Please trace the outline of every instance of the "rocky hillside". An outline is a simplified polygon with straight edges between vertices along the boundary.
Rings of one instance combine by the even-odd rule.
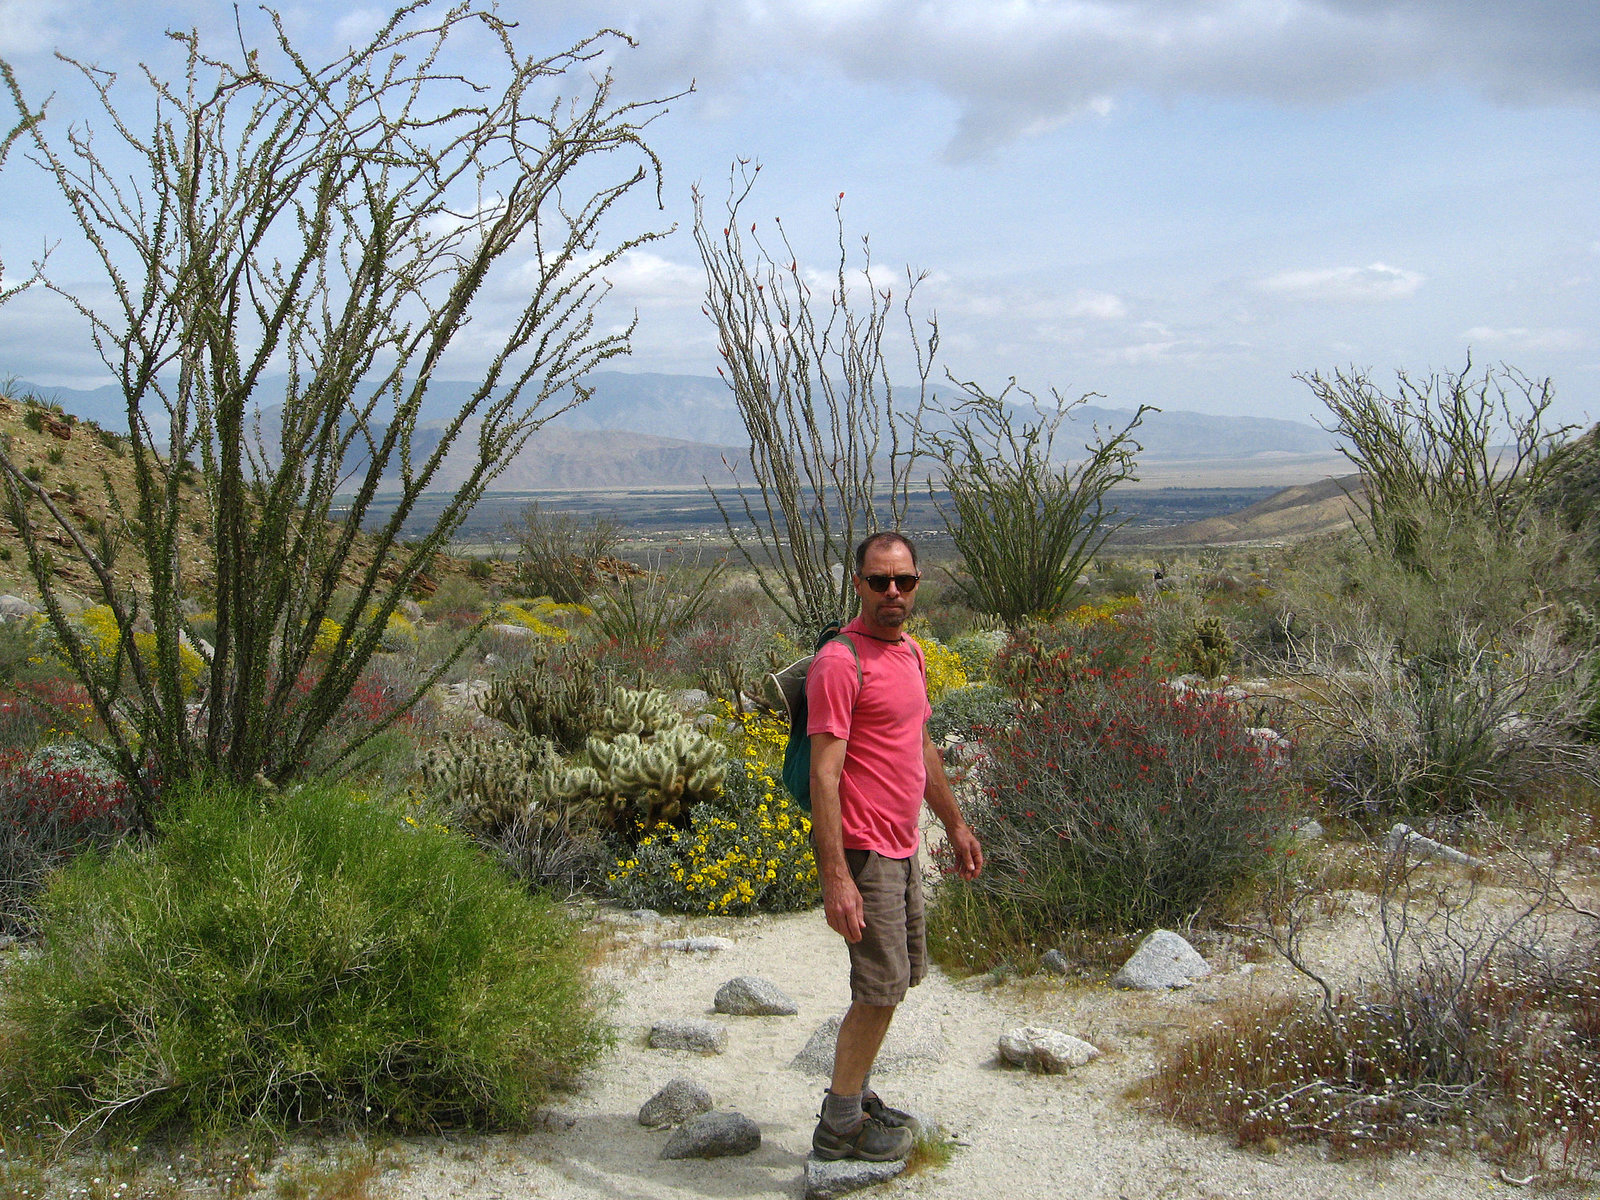
[[[1234,514],[1141,533],[1140,543],[1153,546],[1200,546],[1283,541],[1349,528],[1354,496],[1359,496],[1360,484],[1357,474],[1285,489]]]

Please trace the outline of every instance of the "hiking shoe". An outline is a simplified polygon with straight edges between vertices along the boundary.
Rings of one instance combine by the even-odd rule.
[[[890,1129],[909,1129],[914,1137],[920,1135],[921,1127],[917,1119],[910,1113],[888,1106],[875,1093],[867,1092],[862,1096],[862,1108],[865,1115]]]
[[[812,1145],[814,1157],[826,1161],[849,1159],[872,1162],[887,1162],[905,1159],[911,1152],[915,1137],[908,1128],[892,1128],[869,1116],[856,1130],[844,1134],[836,1133],[820,1120],[814,1132]]]

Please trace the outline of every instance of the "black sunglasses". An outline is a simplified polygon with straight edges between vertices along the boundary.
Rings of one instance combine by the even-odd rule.
[[[920,580],[920,574],[905,574],[889,575],[879,574],[863,575],[857,572],[857,577],[863,580],[875,593],[887,593],[891,580],[895,585],[901,594],[907,594],[915,590]]]

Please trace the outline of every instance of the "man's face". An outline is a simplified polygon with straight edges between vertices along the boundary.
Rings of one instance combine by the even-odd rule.
[[[870,628],[876,627],[896,635],[911,613],[915,593],[902,593],[892,579],[886,593],[877,593],[868,586],[864,577],[874,575],[908,575],[917,573],[911,554],[904,544],[896,541],[876,542],[868,549],[861,572],[854,577],[854,588],[861,602],[862,622]]]

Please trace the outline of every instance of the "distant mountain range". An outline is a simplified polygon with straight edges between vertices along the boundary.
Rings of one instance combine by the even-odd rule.
[[[584,404],[541,429],[495,485],[501,490],[695,486],[708,476],[714,483],[727,477],[726,463],[743,464],[749,442],[730,391],[720,378],[647,373],[597,372],[588,378],[595,394]],[[1219,416],[1181,411],[1149,413],[1135,435],[1144,448],[1140,463],[1183,462],[1198,465],[1327,457],[1333,448],[1333,436],[1309,423],[1268,418]],[[81,417],[94,419],[114,430],[126,423],[119,391],[111,386],[88,390],[36,387],[21,381],[13,385],[15,395],[33,391]],[[449,415],[459,410],[475,385],[467,382],[435,381],[423,411],[431,427],[419,431],[417,450],[423,451]],[[1058,448],[1069,456],[1093,436],[1093,427],[1120,429],[1131,419],[1128,411],[1083,405],[1058,439]],[[465,461],[449,462],[436,486],[450,489],[462,478]],[[267,380],[262,399],[270,406],[283,381]],[[452,459],[471,453],[472,439],[464,439]],[[264,410],[264,425],[271,426],[271,408]]]

